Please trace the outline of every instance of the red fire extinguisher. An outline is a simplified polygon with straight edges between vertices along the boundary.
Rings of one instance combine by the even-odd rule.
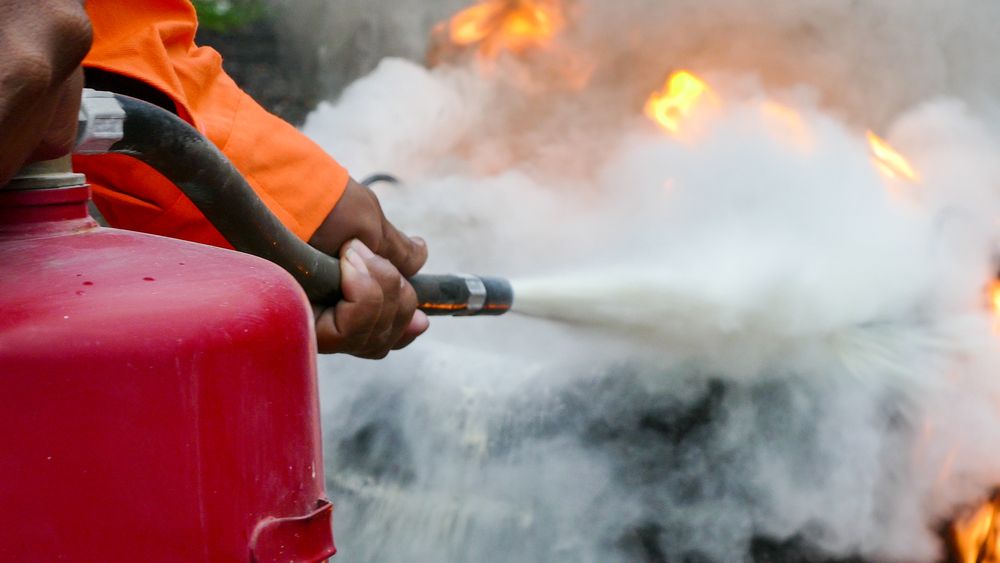
[[[306,297],[294,279],[278,267],[254,256],[158,237],[99,227],[88,215],[89,187],[64,161],[30,167],[0,193],[0,447],[0,561],[315,562],[335,554],[331,525],[332,507],[324,495],[312,320]]]

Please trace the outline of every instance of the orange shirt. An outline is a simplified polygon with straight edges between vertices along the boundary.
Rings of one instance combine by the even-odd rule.
[[[83,65],[139,80],[167,95],[176,104],[178,114],[204,134],[233,162],[273,213],[298,236],[308,241],[336,204],[347,185],[348,172],[292,126],[264,110],[246,94],[222,70],[221,57],[215,50],[194,45],[197,17],[189,0],[89,0],[85,5],[94,29],[94,45]],[[74,158],[75,170],[86,174],[93,187],[95,203],[112,226],[220,246],[230,246],[181,192],[148,166],[121,154]]]

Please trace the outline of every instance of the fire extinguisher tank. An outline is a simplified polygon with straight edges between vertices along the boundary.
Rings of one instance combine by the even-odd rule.
[[[0,528],[8,541],[0,542],[1,561],[318,561],[332,555],[331,507],[324,497],[317,404],[314,337],[306,297],[288,274],[263,260],[233,252],[157,237],[98,227],[87,215],[88,187],[71,185],[55,189],[0,190],[0,452]]]

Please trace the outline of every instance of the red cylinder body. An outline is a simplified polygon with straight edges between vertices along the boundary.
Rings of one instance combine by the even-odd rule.
[[[312,321],[306,298],[290,276],[266,261],[230,251],[96,226],[86,213],[87,187],[0,193],[0,452],[0,561],[167,561],[171,562],[320,561],[334,554],[330,507],[324,496]]]

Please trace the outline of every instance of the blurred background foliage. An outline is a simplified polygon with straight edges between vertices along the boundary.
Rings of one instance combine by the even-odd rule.
[[[192,0],[198,14],[200,25],[203,28],[218,32],[225,32],[244,27],[260,20],[268,15],[268,7],[264,0]]]

